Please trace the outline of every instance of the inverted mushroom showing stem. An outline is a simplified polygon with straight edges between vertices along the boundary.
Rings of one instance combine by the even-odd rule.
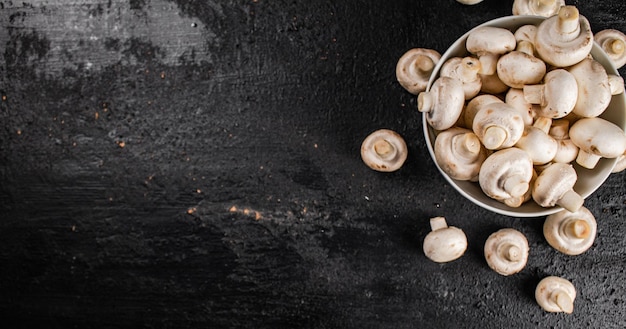
[[[576,290],[572,283],[566,279],[554,276],[548,276],[540,281],[535,290],[535,297],[538,304],[547,312],[564,312],[570,314],[573,312],[574,306],[574,301],[576,297]]]
[[[594,39],[601,47],[609,57],[612,61],[615,67],[619,69],[626,64],[626,35],[622,32],[618,30],[614,29],[606,29],[598,32],[594,35]]]
[[[433,49],[417,48],[413,48],[406,52],[399,60],[396,66],[396,77],[401,86],[411,93],[416,95],[426,89],[432,71],[440,59],[441,57],[440,53]]]
[[[545,75],[543,84],[527,85],[523,87],[524,98],[528,103],[540,105],[538,112],[539,116],[550,118],[563,118],[573,110],[578,98],[578,88],[576,80],[574,76],[566,70],[562,69],[556,69],[549,72]]]
[[[502,103],[503,101],[499,98],[493,95],[489,94],[481,94],[471,99],[467,104],[462,114],[463,118],[464,127],[472,129],[474,119],[477,112],[485,105],[493,103]]]
[[[593,46],[593,34],[588,21],[584,16],[580,15],[578,9],[574,6],[561,6],[557,15],[548,18],[541,22],[537,31],[535,43],[535,48],[540,58],[547,63],[557,67],[565,67],[573,65],[579,62],[583,59],[588,56]]]
[[[499,56],[516,48],[516,41],[512,32],[503,28],[487,26],[483,26],[474,29],[469,34],[466,43],[466,47],[469,52],[478,56],[481,63],[481,69],[480,73],[486,75],[493,75],[496,71],[496,66]]]
[[[530,15],[548,17],[552,16],[558,13],[560,7],[565,5],[564,0],[514,0],[512,10],[513,15]]]
[[[522,197],[528,190],[533,174],[532,160],[526,151],[512,147],[497,151],[487,157],[483,163],[479,172],[479,184],[484,193],[488,196],[505,204],[507,199]]]
[[[380,129],[366,137],[361,146],[361,156],[364,163],[373,170],[384,172],[390,172],[398,170],[404,163],[407,157],[408,153],[406,144],[403,138],[397,133],[388,129]]]
[[[533,53],[534,49],[533,45],[527,41],[519,41],[516,50],[512,51],[501,56],[497,62],[497,73],[502,82],[513,88],[523,88],[524,85],[531,85],[538,84],[542,79],[546,73],[546,65],[541,59],[534,57]]]
[[[426,121],[436,130],[444,130],[453,126],[459,118],[463,108],[465,100],[465,96],[462,84],[459,80],[448,77],[439,77],[433,84],[429,91],[425,91],[418,94],[418,110],[421,112],[426,112]]]
[[[489,267],[499,274],[506,276],[520,272],[526,266],[529,250],[528,242],[525,236],[520,232],[514,229],[509,228],[505,228],[491,234],[486,241],[484,248],[484,255]]]
[[[573,111],[576,114],[585,117],[594,117],[600,115],[608,106],[612,98],[612,94],[607,73],[603,65],[591,58],[586,58],[566,70],[574,76],[578,89],[578,96]]]
[[[579,150],[576,162],[584,168],[593,169],[601,158],[615,158],[621,156],[626,149],[626,135],[622,129],[613,123],[607,120],[597,117],[592,118],[584,118],[577,121],[572,125],[569,131],[569,135],[574,144],[579,147]]]
[[[442,170],[452,178],[459,180],[471,180],[477,178],[481,166],[484,160],[487,156],[487,152],[482,145],[480,141],[472,131],[467,129],[456,127],[452,127],[438,134],[436,138],[434,147],[435,159]]]
[[[444,217],[434,217],[430,219],[431,232],[425,237],[423,244],[423,249],[426,257],[435,262],[441,263],[453,261],[461,257],[467,248],[467,240],[466,236],[462,230],[456,227],[450,227],[448,226]]]
[[[557,141],[558,145],[557,152],[555,156],[552,161],[562,163],[569,163],[574,162],[578,154],[579,149],[573,142],[569,137],[569,121],[565,119],[558,119],[553,121],[551,127],[549,131],[549,135]]]
[[[578,178],[577,174],[572,165],[563,163],[553,163],[547,167],[539,174],[532,187],[532,196],[536,203],[543,207],[551,207],[557,205],[561,206],[571,212],[578,211],[582,206],[585,199],[572,189]]]
[[[568,255],[580,255],[592,246],[596,236],[597,228],[596,220],[592,213],[585,207],[581,207],[577,212],[571,212],[564,210],[548,216],[544,223],[543,230],[544,236],[549,244],[558,251]]]
[[[524,122],[519,113],[509,105],[505,103],[490,103],[481,107],[474,117],[472,129],[487,149],[492,150],[505,148],[513,146],[521,137],[524,130]]]
[[[480,77],[478,73],[481,67],[481,65],[477,58],[469,57],[453,57],[446,61],[442,66],[440,72],[440,76],[444,76],[454,78],[462,82],[465,98],[467,101],[475,96],[480,92],[482,84]]]

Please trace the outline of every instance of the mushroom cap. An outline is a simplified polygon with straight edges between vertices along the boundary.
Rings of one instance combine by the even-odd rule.
[[[466,43],[466,48],[470,53],[479,55],[485,53],[497,54],[498,55],[506,53],[516,48],[516,41],[513,33],[509,30],[504,28],[489,26],[481,26],[472,30],[469,34]]]
[[[487,156],[487,152],[480,142],[480,141],[472,131],[468,129],[457,127],[453,127],[439,133],[436,138],[434,146],[435,159],[442,170],[452,178],[459,180],[470,180],[476,177],[478,174],[482,163]]]
[[[472,5],[477,4],[483,1],[484,0],[457,0],[457,2],[458,2],[465,5]]]
[[[482,106],[475,116],[473,122],[472,129],[487,149],[493,150],[505,148],[513,146],[522,136],[524,129],[524,122],[517,110],[505,103],[490,103]]]
[[[555,15],[558,11],[560,7],[565,5],[564,0],[516,0],[513,2],[512,11],[513,15],[530,15],[548,17]]]
[[[531,85],[527,85],[523,86],[523,90],[526,101],[532,104],[539,104],[540,106],[538,115],[550,118],[561,118],[566,116],[573,110],[578,98],[578,87],[575,77],[565,69],[555,69],[545,74],[543,84]]]
[[[546,73],[546,66],[543,61],[529,54],[516,50],[503,55],[498,59],[497,66],[497,74],[502,82],[513,88],[523,88],[524,85],[539,84]]]
[[[616,164],[612,170],[612,173],[617,173],[625,170],[626,168],[626,150],[625,153],[620,156]]]
[[[520,114],[524,122],[524,125],[532,125],[536,114],[535,110],[536,106],[527,102],[524,97],[523,90],[521,89],[512,88],[507,91],[505,98],[505,102],[517,110]]]
[[[481,67],[479,60],[470,56],[462,58],[460,57],[453,57],[447,60],[442,66],[440,70],[440,76],[444,76],[454,78],[462,82],[465,98],[467,100],[471,99],[479,93],[482,85],[482,82],[478,73]]]
[[[473,121],[477,112],[479,111],[481,107],[487,104],[494,103],[502,103],[502,100],[496,96],[489,94],[481,94],[471,99],[467,104],[462,114],[465,127],[471,129],[473,125]]]
[[[626,64],[626,35],[622,32],[618,30],[614,29],[606,29],[598,32],[594,35],[594,39],[601,47],[609,57],[613,63],[617,70]]]
[[[421,112],[426,112],[426,121],[436,130],[444,130],[453,126],[460,116],[465,102],[465,97],[462,84],[459,80],[448,77],[439,77],[433,84],[429,91],[421,92],[418,96],[418,110]]]
[[[568,255],[577,255],[581,254],[590,248],[593,244],[596,236],[597,228],[597,224],[594,216],[587,208],[581,207],[577,212],[570,212],[565,210],[549,215],[544,223],[543,230],[544,236],[547,241],[552,247],[561,252]]]
[[[528,152],[532,160],[534,165],[540,165],[545,164],[553,160],[557,153],[558,149],[558,144],[556,140],[541,129],[531,126],[525,126],[522,136],[515,145],[515,146]]]
[[[576,114],[585,117],[594,117],[600,115],[608,106],[612,98],[612,94],[607,73],[603,65],[591,58],[586,58],[567,69],[574,77],[576,81],[578,89],[578,96],[573,111]]]
[[[578,155],[579,149],[569,138],[565,138],[567,139],[557,140],[558,147],[557,152],[552,161],[560,163],[570,163],[576,160]]]
[[[517,42],[523,41],[527,41],[534,45],[536,35],[537,31],[537,26],[532,24],[529,24],[521,26],[514,31],[514,36]]]
[[[583,16],[579,14],[578,9],[574,6],[563,6],[559,9],[558,14],[548,18],[541,22],[538,27],[534,45],[539,57],[549,64],[558,67],[565,67],[573,65],[577,63],[588,56],[593,46],[593,34],[590,27],[589,21]]]
[[[497,73],[494,73],[489,75],[481,74],[480,75],[482,83],[481,92],[488,94],[495,94],[493,95],[501,94],[508,91],[510,87],[503,82],[498,76]]]
[[[552,163],[541,172],[535,181],[532,188],[532,196],[536,203],[543,207],[551,207],[557,204],[572,212],[576,211],[582,207],[584,199],[572,189],[577,180],[577,174],[572,165],[564,163]]]
[[[426,256],[433,261],[440,263],[449,262],[460,258],[464,253],[467,248],[467,239],[465,233],[460,229],[456,227],[448,227],[443,217],[435,217],[430,219],[431,223],[432,231],[428,233],[423,242],[423,249]]]
[[[528,242],[525,236],[520,232],[511,228],[505,228],[491,234],[486,241],[484,248],[484,252],[485,258],[490,268],[502,275],[507,276],[520,272],[525,266],[527,262],[529,250]]]
[[[396,66],[396,77],[401,86],[412,94],[416,95],[426,89],[432,71],[441,58],[440,53],[433,49],[419,48],[414,48],[409,50],[401,56]]]
[[[499,201],[522,196],[528,191],[533,175],[533,169],[532,160],[527,152],[515,147],[511,147],[497,151],[488,156],[483,163],[479,172],[479,184],[484,193],[488,196]]]
[[[626,135],[620,127],[609,121],[598,117],[584,118],[577,121],[570,127],[569,134],[570,138],[580,149],[577,161],[581,166],[589,169],[594,168],[600,157],[611,158],[615,158],[623,154],[626,149]],[[591,157],[590,161],[586,161],[586,157]]]
[[[535,290],[535,298],[538,304],[547,312],[564,312],[569,314],[573,312],[573,303],[576,297],[576,290],[572,283],[566,279],[554,276],[548,276],[540,281]]]
[[[398,170],[404,163],[408,154],[407,146],[403,138],[397,132],[387,129],[380,129],[367,136],[362,143],[361,148],[361,156],[364,163],[373,170],[384,172],[390,172]]]

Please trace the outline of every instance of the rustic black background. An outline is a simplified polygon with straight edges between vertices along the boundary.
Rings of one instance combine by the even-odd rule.
[[[116,328],[310,328],[559,327],[626,328],[626,272],[625,173],[614,174],[585,204],[598,218],[598,236],[591,250],[577,257],[561,255],[544,242],[541,218],[513,218],[487,212],[461,197],[439,174],[425,147],[415,99],[397,84],[394,71],[397,59],[411,47],[433,48],[443,53],[452,42],[473,26],[510,13],[513,1],[488,0],[471,7],[453,1],[209,0],[90,0],[2,1],[0,10],[0,317],[9,327]],[[488,269],[481,252],[486,236],[503,227],[513,227],[527,235],[531,248],[528,266],[515,276],[503,277]],[[365,136],[378,128],[393,128],[405,137],[411,154],[401,171],[385,174],[372,171],[360,161],[359,146]],[[431,216],[443,216],[467,233],[470,246],[464,258],[442,266],[428,261],[420,248]],[[579,292],[572,315],[544,313],[534,301],[534,286],[546,275],[560,275],[574,282]],[[626,3],[621,0],[571,1],[591,21],[594,31],[612,27],[626,32]]]

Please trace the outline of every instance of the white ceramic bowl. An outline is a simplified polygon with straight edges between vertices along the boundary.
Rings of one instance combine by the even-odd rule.
[[[539,206],[532,199],[521,206],[517,208],[510,207],[485,195],[482,191],[478,183],[454,180],[446,174],[436,162],[434,152],[435,132],[428,124],[424,113],[422,118],[425,137],[430,154],[438,169],[450,184],[465,197],[474,203],[488,210],[501,214],[516,217],[530,217],[545,216],[563,210],[560,206],[547,208]],[[611,173],[612,168],[616,165],[617,159],[610,159],[602,158],[594,169],[590,170],[573,163],[575,169],[578,175],[578,180],[574,187],[575,192],[586,198],[599,188]],[[613,96],[610,104],[601,117],[616,124],[626,131],[626,97],[623,93]],[[489,21],[479,26],[490,26],[506,28],[514,32],[520,26],[529,24],[538,25],[546,18],[535,16],[508,16]],[[453,43],[442,56],[431,75],[427,89],[429,90],[434,81],[439,77],[439,72],[443,63],[451,57],[464,56],[468,54],[464,44],[471,30]],[[593,58],[603,65],[608,73],[620,75],[606,54],[598,45],[594,44],[591,54]]]

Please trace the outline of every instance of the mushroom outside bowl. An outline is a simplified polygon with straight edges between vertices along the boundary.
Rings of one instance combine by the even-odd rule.
[[[428,123],[426,119],[427,114],[423,112],[422,121],[424,134],[429,152],[437,168],[449,183],[461,194],[474,203],[488,210],[504,215],[516,217],[538,217],[553,214],[563,209],[561,206],[543,207],[531,200],[516,208],[510,207],[503,203],[487,196],[477,182],[455,180],[445,173],[435,160],[434,145],[436,137],[436,132]],[[599,188],[609,175],[617,162],[617,158],[602,158],[594,169],[586,169],[573,162],[578,178],[573,190],[585,199]],[[613,96],[608,108],[599,116],[619,126],[622,130],[626,130],[626,96],[624,92]],[[442,66],[449,58],[467,56],[466,43],[470,30],[454,42],[441,57],[434,69],[428,83],[427,91],[431,89],[432,85],[438,77]],[[538,25],[547,18],[536,16],[508,16],[489,21],[476,27],[489,26],[505,28],[514,32],[518,27],[529,24]],[[608,74],[620,75],[608,56],[599,45],[594,43],[591,54],[594,59],[604,66]]]

